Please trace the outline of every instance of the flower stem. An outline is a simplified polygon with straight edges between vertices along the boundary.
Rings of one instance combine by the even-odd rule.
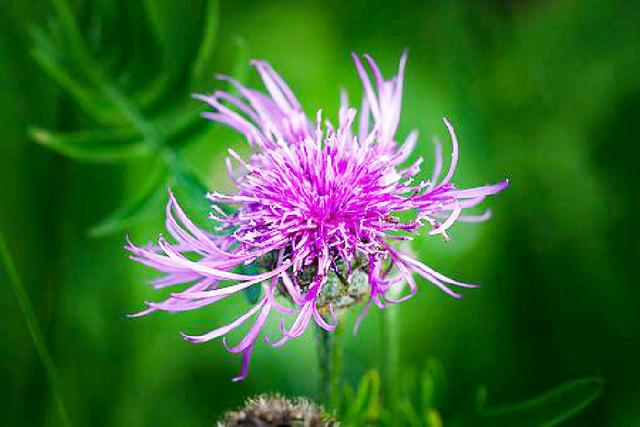
[[[340,403],[341,391],[340,375],[342,358],[342,348],[339,338],[341,327],[332,332],[317,327],[317,352],[320,371],[320,380],[319,384],[321,401],[330,408],[337,409]]]
[[[399,342],[398,313],[395,306],[391,305],[381,312],[380,323],[381,368],[383,379],[383,395],[385,399],[387,409],[393,414],[398,408],[399,382]]]
[[[52,358],[40,329],[33,306],[19,276],[7,245],[1,232],[0,233],[0,256],[10,285],[16,297],[39,357],[44,367],[57,407],[61,420],[63,426],[70,427],[71,423],[66,410],[62,397],[59,384],[59,377]]]

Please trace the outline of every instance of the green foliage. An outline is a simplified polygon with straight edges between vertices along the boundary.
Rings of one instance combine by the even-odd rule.
[[[344,388],[344,402],[340,412],[340,421],[346,426],[380,425],[386,426],[439,427],[445,426],[530,427],[549,427],[558,425],[580,412],[590,404],[600,395],[604,382],[598,378],[587,378],[570,381],[544,394],[522,402],[506,405],[489,407],[485,406],[486,390],[481,388],[475,403],[461,406],[453,404],[449,395],[446,374],[442,365],[436,359],[429,359],[422,370],[417,373],[412,369],[405,369],[402,377],[403,388],[398,409],[393,411],[386,407],[381,394],[380,377],[377,370],[368,371],[361,379],[355,392],[349,385]]]
[[[174,187],[185,203],[197,212],[199,218],[207,218],[206,186],[182,162],[178,151],[211,125],[199,117],[198,111],[184,96],[189,93],[206,89],[212,79],[218,26],[218,4],[216,0],[208,0],[201,11],[184,2],[127,2],[124,14],[131,22],[117,22],[122,28],[117,32],[108,31],[119,17],[108,1],[83,32],[79,26],[67,0],[56,0],[53,4],[53,15],[47,23],[32,30],[34,45],[31,54],[48,78],[57,83],[67,96],[74,101],[83,120],[90,123],[91,129],[56,132],[34,127],[28,133],[35,142],[76,160],[98,162],[120,162],[143,156],[155,157],[165,164],[163,170],[142,187],[146,189],[132,200],[126,201],[110,215],[90,229],[91,236],[102,236],[123,230],[152,215],[161,206],[163,187]],[[234,72],[241,78],[247,66],[247,49],[243,41],[238,41],[238,57]],[[190,20],[201,23],[196,32],[183,23]]]
[[[118,161],[148,154],[153,150],[152,146],[140,140],[136,140],[135,132],[125,129],[69,132],[63,134],[53,133],[47,130],[34,127],[30,129],[29,134],[34,141],[50,148],[59,153],[78,160],[85,161],[107,162]]]
[[[348,426],[361,426],[371,424],[375,424],[380,420],[381,414],[381,395],[380,397],[381,383],[380,376],[377,370],[370,370],[361,379],[355,392],[351,386],[346,385],[344,389],[344,408],[341,414],[340,419],[343,425]]]
[[[537,427],[541,426],[548,427],[558,425],[581,411],[599,396],[603,387],[603,380],[599,378],[585,378],[568,382],[546,393],[526,401],[510,405],[485,408],[486,390],[481,388],[478,397],[477,411],[459,425],[468,425],[505,427],[509,426],[520,427]]]
[[[422,370],[418,371],[409,367],[402,372],[402,385],[401,396],[397,416],[404,420],[408,425],[434,427],[440,426],[442,422],[440,412],[441,408],[446,404],[447,390],[448,383],[444,367],[436,360],[432,358],[427,360]],[[390,415],[388,421],[394,423],[394,416]]]

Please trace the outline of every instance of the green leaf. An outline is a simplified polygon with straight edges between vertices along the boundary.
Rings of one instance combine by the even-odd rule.
[[[153,148],[143,140],[129,140],[136,135],[131,129],[121,129],[90,131],[81,131],[67,134],[55,133],[39,128],[31,128],[28,132],[31,139],[40,144],[48,147],[61,154],[80,160],[98,162],[112,162],[146,154]]]
[[[170,145],[175,149],[179,149],[182,146],[194,141],[201,132],[209,130],[211,126],[212,122],[202,119],[200,113],[202,110],[202,106],[193,102],[189,102],[178,108],[168,112],[158,121],[158,125],[166,135]]]
[[[401,421],[402,425],[406,425],[414,427],[421,427],[421,421],[419,416],[414,406],[409,398],[406,397],[399,399],[398,404],[397,410],[395,414],[390,414],[390,421]]]
[[[209,10],[205,10],[203,2],[177,2],[173,0],[144,0],[142,4],[145,10],[145,16],[154,38],[160,46],[164,69],[171,76],[170,80],[176,83],[180,82],[187,83],[191,64],[191,59],[195,57],[203,36],[197,23],[201,20],[203,15],[208,17]],[[197,25],[185,25],[184,22],[195,23]],[[213,36],[215,42],[215,30]]]
[[[82,110],[86,114],[98,122],[105,124],[118,122],[121,116],[105,102],[101,94],[87,87],[78,81],[77,77],[58,62],[46,48],[39,46],[31,50],[31,55],[34,60],[48,77],[52,80],[72,98]],[[37,36],[39,30],[34,30],[34,37],[46,37],[42,34]]]
[[[424,412],[424,424],[428,427],[443,427],[443,423],[441,415],[436,409],[430,409]]]
[[[59,24],[65,36],[66,47],[76,61],[84,67],[90,68],[93,73],[96,70],[94,62],[92,60],[92,56],[83,38],[70,6],[66,0],[53,0],[52,5],[56,15]]]
[[[374,423],[380,418],[380,384],[381,386],[380,376],[377,370],[369,370],[362,378],[355,393],[347,389],[345,393],[345,399],[347,403],[346,412],[343,421],[345,426],[360,426],[369,423]]]
[[[55,133],[34,127],[29,134],[35,141],[69,157],[85,161],[112,162],[149,153],[157,153],[164,162],[164,177],[191,212],[194,221],[211,228],[217,224],[209,219],[210,205],[206,198],[207,188],[188,168],[179,163],[175,150],[180,143],[186,144],[195,140],[197,134],[210,128],[209,123],[199,118],[200,104],[187,102],[187,98],[174,96],[175,92],[186,93],[195,79],[204,78],[211,70],[217,41],[219,0],[205,0],[197,5],[169,0],[134,2],[117,11],[110,1],[107,9],[94,8],[89,14],[76,15],[76,5],[69,0],[53,0],[52,15],[32,31],[33,46],[32,55],[48,78],[56,82],[90,120],[92,126],[104,129],[69,133]],[[128,227],[148,215],[164,196],[157,183],[162,182],[158,176],[153,187],[131,202],[127,203],[89,231],[92,236],[108,234]],[[246,73],[248,54],[245,43],[239,38],[236,42],[238,55],[232,75],[241,81]],[[196,25],[184,25],[186,21]]]
[[[421,401],[423,410],[426,411],[431,408],[438,408],[441,406],[445,396],[447,385],[447,381],[445,369],[439,361],[433,358],[428,359],[425,367],[422,372],[421,379]]]
[[[219,5],[217,0],[208,0],[206,4],[206,10],[203,19],[203,28],[201,42],[198,50],[197,57],[194,63],[191,78],[192,86],[196,86],[206,81],[212,73],[212,61],[215,51],[217,37],[219,24]]]
[[[89,230],[89,235],[93,237],[100,237],[124,230],[153,215],[162,210],[162,204],[166,197],[166,193],[163,187],[154,182],[143,195],[127,203],[103,220]]]
[[[529,400],[515,404],[485,409],[483,404],[484,396],[481,397],[477,423],[472,425],[516,427],[528,427],[555,426],[568,419],[581,411],[596,399],[601,393],[603,386],[603,380],[599,378],[586,378],[568,382],[544,394]]]

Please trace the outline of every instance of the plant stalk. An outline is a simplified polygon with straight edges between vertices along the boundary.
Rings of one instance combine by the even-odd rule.
[[[321,401],[329,408],[337,410],[340,403],[341,389],[340,375],[341,371],[343,349],[340,340],[340,334],[341,328],[337,328],[333,331],[327,331],[318,326],[316,335],[317,343],[317,351],[320,375],[319,388]]]
[[[398,313],[395,305],[389,305],[385,310],[381,312],[380,321],[381,368],[383,384],[383,396],[386,403],[385,405],[393,415],[398,408],[399,384],[400,377],[399,360],[399,336]]]

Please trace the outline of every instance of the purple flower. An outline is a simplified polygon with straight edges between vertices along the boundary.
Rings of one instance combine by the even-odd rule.
[[[463,211],[506,188],[507,182],[460,190],[451,183],[458,159],[458,143],[452,125],[444,118],[452,143],[452,159],[443,177],[442,147],[436,142],[436,158],[430,180],[418,180],[422,158],[405,165],[416,143],[418,132],[412,131],[401,144],[395,139],[401,108],[403,77],[407,56],[402,55],[397,76],[386,81],[370,56],[364,55],[373,77],[373,83],[359,57],[352,56],[365,90],[360,111],[350,107],[343,93],[337,127],[317,113],[315,121],[311,121],[284,80],[264,61],[252,62],[264,82],[267,93],[248,88],[229,78],[220,76],[236,88],[238,96],[222,91],[196,96],[214,109],[203,117],[229,126],[242,134],[254,151],[246,160],[230,149],[226,167],[237,189],[233,194],[209,193],[208,198],[213,202],[211,218],[219,224],[216,235],[195,226],[170,193],[165,226],[175,242],[171,243],[161,236],[156,246],[140,247],[128,244],[133,259],[165,274],[154,282],[155,288],[189,285],[186,289],[170,295],[165,301],[151,304],[137,316],[158,310],[176,312],[205,307],[251,287],[262,287],[262,296],[247,312],[226,325],[197,336],[182,334],[186,340],[198,343],[221,337],[229,352],[243,353],[240,380],[246,377],[252,350],[272,310],[281,315],[281,338],[268,343],[276,347],[303,334],[312,319],[319,327],[332,331],[338,322],[335,311],[366,299],[364,315],[372,303],[384,310],[387,304],[405,300],[416,293],[415,273],[453,297],[461,296],[455,289],[477,286],[451,279],[397,248],[392,242],[410,240],[422,230],[448,238],[447,231],[457,221],[484,221],[490,217],[489,210],[481,215],[463,215]],[[239,344],[229,346],[224,336],[254,317],[253,324]],[[259,268],[260,274],[242,274],[248,264]],[[218,207],[222,204],[237,208],[231,215]],[[396,298],[400,289],[407,292]]]

